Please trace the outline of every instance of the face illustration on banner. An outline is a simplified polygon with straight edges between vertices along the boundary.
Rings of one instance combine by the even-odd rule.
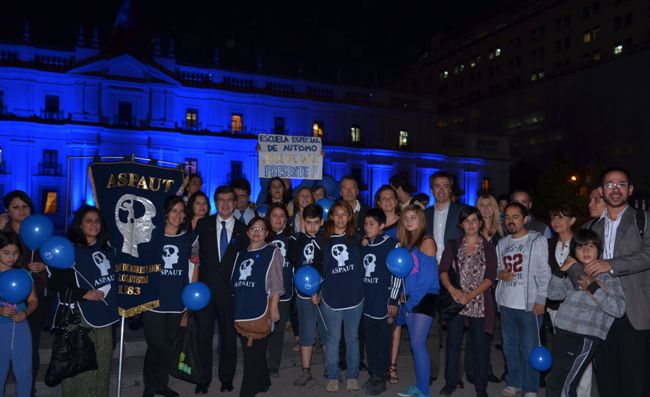
[[[151,240],[152,233],[155,227],[152,220],[156,215],[156,209],[153,203],[147,198],[130,194],[124,194],[117,202],[115,209],[115,219],[117,227],[123,238],[122,252],[138,258],[138,244],[146,243]],[[141,210],[143,206],[144,212],[136,217],[136,210]]]
[[[312,263],[314,258],[314,247],[313,242],[309,242],[311,243],[306,244],[303,250],[303,254],[305,258],[305,262]]]
[[[173,269],[173,265],[177,264],[179,259],[178,253],[179,249],[174,245],[163,245],[163,254],[162,258],[164,262],[164,269]]]
[[[104,253],[97,251],[92,253],[92,258],[94,263],[101,273],[101,276],[107,276],[111,266],[110,261],[109,261]]]
[[[239,280],[245,281],[246,280],[251,276],[252,270],[252,266],[255,260],[251,259],[246,259],[241,263],[240,268],[240,275]]]
[[[376,267],[376,255],[372,254],[367,254],[363,259],[363,264],[365,269],[365,273],[364,277],[371,277],[372,273],[375,271]]]
[[[337,266],[340,267],[345,266],[345,262],[349,259],[349,254],[347,248],[344,244],[337,244],[331,247],[331,253],[333,257],[337,262]]]

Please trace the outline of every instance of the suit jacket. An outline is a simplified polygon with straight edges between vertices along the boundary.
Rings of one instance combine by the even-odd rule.
[[[246,226],[236,219],[232,235],[222,260],[219,259],[217,228],[216,224],[217,220],[217,215],[212,215],[201,219],[197,222],[196,233],[198,234],[199,246],[199,258],[200,264],[199,277],[199,281],[203,282],[209,286],[212,294],[213,298],[217,299],[231,296],[230,279],[237,253],[247,248],[249,241],[246,232]]]
[[[445,226],[444,240],[445,247],[449,241],[458,239],[464,235],[463,230],[458,227],[458,221],[460,212],[466,206],[458,203],[450,203],[449,210]],[[434,236],[433,231],[435,208],[435,204],[425,210],[426,229],[428,235]]]
[[[363,233],[364,227],[363,223],[366,212],[369,210],[369,207],[360,201],[359,200],[360,206],[360,210],[356,214],[356,218],[355,218],[357,230],[362,233]]]
[[[635,208],[628,207],[623,214],[617,230],[614,251],[614,258],[609,261],[614,271],[614,275],[619,277],[625,294],[626,308],[626,313],[632,326],[637,330],[650,330],[650,310],[647,305],[650,300],[650,227],[647,211],[645,215],[646,221],[643,241],[640,237],[636,222]],[[605,221],[604,217],[596,221],[591,229],[604,239],[604,229]]]

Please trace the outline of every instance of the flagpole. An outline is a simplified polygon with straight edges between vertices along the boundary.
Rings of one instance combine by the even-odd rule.
[[[123,357],[124,341],[124,337],[125,317],[121,315],[121,320],[120,343],[119,353],[118,366],[118,376],[117,393],[117,397],[121,397],[122,372]]]

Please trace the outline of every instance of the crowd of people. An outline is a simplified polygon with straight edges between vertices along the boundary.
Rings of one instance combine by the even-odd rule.
[[[416,195],[406,176],[396,175],[376,192],[371,209],[358,200],[359,188],[354,176],[344,176],[336,193],[319,184],[292,190],[289,181],[278,178],[269,180],[262,213],[251,201],[251,184],[243,178],[215,189],[216,213],[211,215],[210,201],[197,174],[191,176],[184,196],[168,196],[163,208],[165,226],[162,232],[160,305],[141,315],[147,347],[143,368],[144,396],[178,396],[168,385],[171,351],[178,327],[186,323],[189,315],[180,297],[185,285],[196,280],[207,284],[212,296],[206,307],[191,314],[196,321],[202,378],[195,387],[195,394],[208,394],[212,383],[215,327],[219,336],[218,375],[221,392],[233,391],[239,338],[243,357],[243,376],[238,395],[245,397],[265,392],[279,375],[286,324],[290,322],[296,337],[301,366],[293,383],[299,389],[317,377],[310,371],[314,349],[323,349],[327,392],[337,393],[343,383],[346,390],[378,395],[400,381],[397,360],[403,327],[408,332],[416,381],[398,393],[401,397],[428,396],[441,371],[440,342],[445,346],[444,384],[438,395],[452,396],[462,384],[461,353],[465,331],[464,373],[478,397],[487,396],[487,382],[505,382],[500,395],[534,397],[544,384],[547,396],[590,396],[595,381],[601,396],[650,396],[650,239],[646,212],[628,205],[633,188],[628,171],[616,167],[605,171],[589,196],[590,222],[578,226],[576,209],[560,202],[549,210],[550,227],[531,215],[532,197],[526,190],[515,190],[508,196],[481,194],[473,206],[453,201],[454,176],[440,170],[429,177],[433,204],[428,206],[428,195]],[[12,305],[0,300],[0,397],[10,368],[15,376],[17,397],[33,396],[38,364],[39,337],[53,302],[77,302],[97,352],[98,369],[64,380],[63,396],[108,396],[113,345],[111,327],[117,320],[114,268],[105,220],[98,208],[86,205],[76,210],[69,235],[76,251],[74,269],[48,269],[18,238],[21,222],[35,210],[26,193],[14,190],[3,198],[7,214],[0,217],[0,273],[13,268],[27,269],[35,283],[25,302]],[[415,263],[407,277],[397,277],[388,270],[387,259],[396,246],[407,249]],[[321,275],[320,290],[310,295],[294,288],[294,274],[308,264]],[[529,363],[530,353],[541,343],[552,347],[552,368],[541,375]],[[506,370],[501,378],[493,373],[493,343],[501,344]],[[337,199],[330,205],[319,205],[320,198]],[[551,337],[543,331],[544,323],[550,324]]]

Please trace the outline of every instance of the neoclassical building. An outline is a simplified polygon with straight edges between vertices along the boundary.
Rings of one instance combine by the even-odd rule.
[[[337,179],[347,174],[354,174],[360,182],[362,200],[370,202],[374,192],[394,173],[406,173],[419,191],[429,192],[428,179],[431,173],[443,169],[454,174],[463,193],[462,200],[473,204],[477,191],[488,186],[495,193],[507,192],[508,186],[509,149],[506,139],[469,133],[447,132],[436,129],[435,104],[417,97],[386,91],[263,74],[228,70],[215,66],[193,66],[176,62],[172,48],[163,56],[157,49],[154,56],[145,60],[128,55],[107,56],[101,52],[95,39],[89,46],[81,39],[76,47],[69,49],[43,48],[28,42],[0,44],[0,195],[17,188],[23,190],[33,198],[37,211],[50,214],[60,229],[72,212],[84,202],[92,203],[92,191],[87,175],[87,165],[96,157],[134,155],[139,157],[182,164],[190,172],[197,172],[204,178],[204,189],[210,196],[216,187],[242,175],[251,181],[254,198],[259,192],[256,143],[258,133],[321,136],[325,147],[324,172]]]

